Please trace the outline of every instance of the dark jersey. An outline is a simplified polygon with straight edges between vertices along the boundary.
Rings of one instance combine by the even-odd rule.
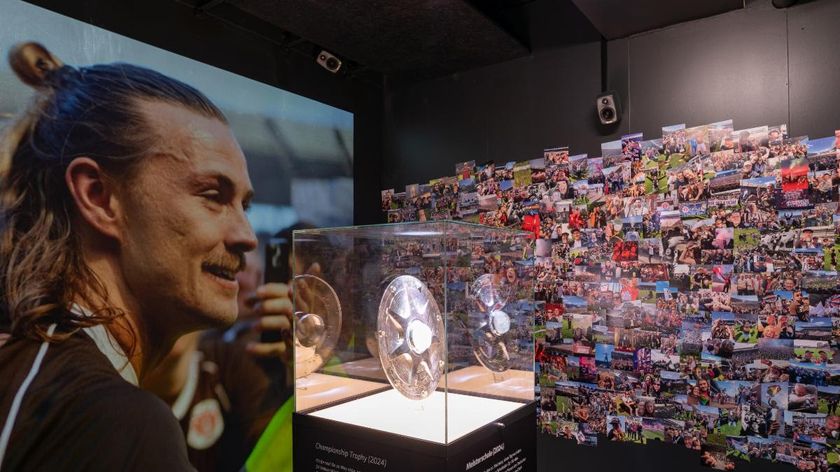
[[[242,341],[224,342],[216,332],[204,336],[191,362],[187,383],[172,409],[179,418],[183,433],[187,440],[189,460],[200,472],[225,471],[237,471],[241,469],[263,431],[277,410],[288,395],[284,394],[257,364],[252,356],[246,352]]]
[[[193,469],[188,460],[183,435],[170,409],[158,398],[124,380],[88,335],[79,331],[64,341],[48,345],[37,372],[26,389],[16,415],[0,470],[5,471],[188,471]],[[10,419],[14,398],[32,372],[42,343],[24,339],[12,339],[0,348],[0,421],[5,429]]]

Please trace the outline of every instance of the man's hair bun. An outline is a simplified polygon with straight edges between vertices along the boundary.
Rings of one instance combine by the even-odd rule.
[[[35,88],[44,88],[50,86],[49,78],[52,73],[62,68],[64,64],[42,45],[36,42],[26,42],[15,45],[10,51],[8,57],[9,64],[21,81]]]

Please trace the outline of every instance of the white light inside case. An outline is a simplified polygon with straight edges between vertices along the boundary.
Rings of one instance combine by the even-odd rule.
[[[447,395],[439,391],[420,401],[408,399],[393,389],[311,413],[318,417],[442,444],[446,444],[446,417],[447,411],[449,416],[449,442],[456,440],[524,406],[523,403],[449,393],[447,406]]]

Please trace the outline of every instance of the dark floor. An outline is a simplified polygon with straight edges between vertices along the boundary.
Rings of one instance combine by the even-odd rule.
[[[707,472],[713,470],[700,464],[700,452],[688,450],[680,446],[661,444],[637,445],[639,444],[610,442],[603,438],[599,438],[599,445],[595,447],[578,446],[573,441],[560,439],[540,433],[537,439],[538,472]],[[796,472],[794,465],[757,460],[751,463],[740,461],[736,462],[736,472]]]

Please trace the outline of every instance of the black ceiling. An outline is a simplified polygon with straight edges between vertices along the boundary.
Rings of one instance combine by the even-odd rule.
[[[601,33],[607,39],[614,39],[691,20],[708,17],[736,9],[743,8],[744,0],[583,0],[571,0]]]
[[[339,56],[347,65],[345,72],[361,77],[365,74],[385,75],[396,80],[433,78],[501,62],[528,55],[535,51],[577,43],[613,39],[681,22],[705,17],[742,7],[744,0],[355,0],[174,0],[220,20],[257,34],[293,51],[314,56],[321,47]]]
[[[228,0],[223,3],[211,4],[212,9],[205,8],[210,14],[219,15],[233,7],[335,54],[359,67],[365,67],[386,75],[404,78],[427,78],[475,68],[516,58],[529,54],[529,48],[465,0],[417,0],[413,1],[369,0],[336,1],[332,0]]]

